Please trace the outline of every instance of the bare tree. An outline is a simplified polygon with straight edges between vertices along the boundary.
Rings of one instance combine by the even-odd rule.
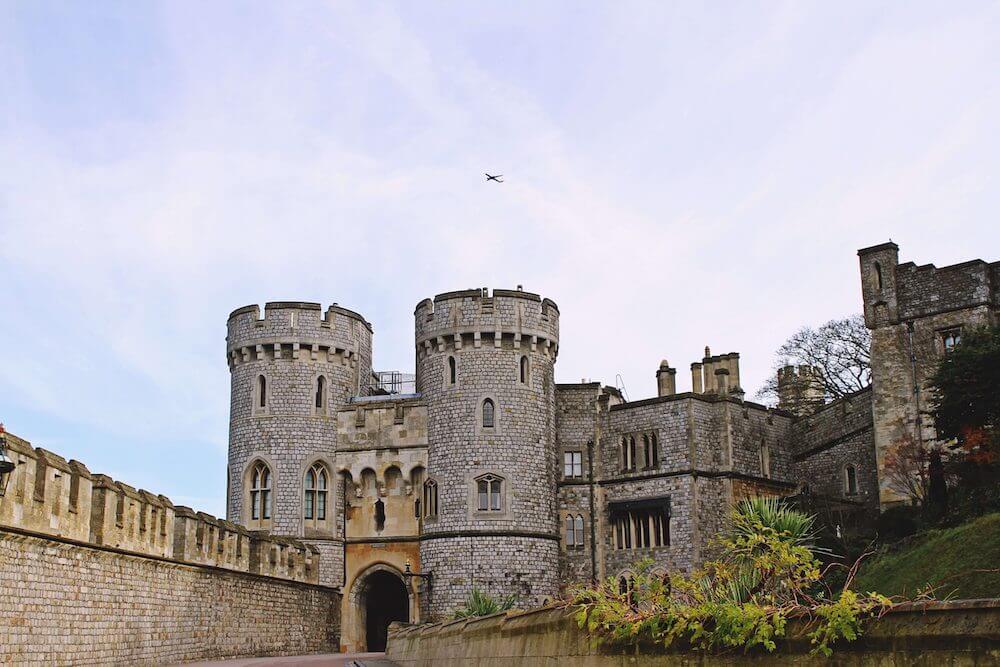
[[[870,356],[871,335],[864,323],[862,315],[858,314],[847,318],[830,321],[818,328],[804,327],[797,332],[778,349],[775,371],[757,394],[757,398],[773,404],[778,399],[777,370],[788,365],[807,365],[816,369],[827,400],[833,400],[867,387],[871,381]]]
[[[890,446],[886,453],[882,472],[890,488],[899,494],[910,499],[913,504],[923,504],[927,499],[930,482],[929,465],[931,458],[930,453],[926,447],[911,436],[905,436]]]

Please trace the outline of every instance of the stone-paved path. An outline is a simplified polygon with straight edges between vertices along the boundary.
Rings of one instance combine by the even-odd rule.
[[[186,663],[183,667],[398,667],[397,663],[384,659],[384,653],[361,653],[349,654],[340,653],[297,656],[254,658],[244,658],[227,660]]]

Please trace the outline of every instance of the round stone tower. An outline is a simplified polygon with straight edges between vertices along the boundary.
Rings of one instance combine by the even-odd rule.
[[[415,309],[416,387],[427,402],[429,451],[423,508],[424,517],[420,551],[422,571],[434,573],[430,594],[422,596],[425,617],[441,618],[463,603],[474,587],[493,595],[516,593],[520,604],[534,604],[558,593],[559,548],[553,371],[558,349],[559,312],[554,302],[523,291],[481,289],[445,293],[419,303]]]
[[[335,455],[337,439],[336,409],[367,384],[371,374],[372,327],[361,315],[333,304],[323,313],[319,304],[298,302],[267,302],[263,319],[256,304],[235,310],[228,318],[227,354],[231,375],[231,403],[228,466],[227,518],[251,528],[279,535],[304,538],[321,548],[321,582],[334,585],[342,575],[342,526],[338,526]],[[307,489],[315,490],[307,502]]]

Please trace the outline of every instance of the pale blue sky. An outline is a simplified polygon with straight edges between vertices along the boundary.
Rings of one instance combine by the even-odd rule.
[[[114,477],[221,515],[229,408],[224,319],[236,306],[285,299],[337,302],[361,312],[374,323],[376,367],[413,370],[412,311],[418,300],[449,289],[523,286],[556,300],[563,315],[557,380],[623,378],[633,400],[654,394],[654,371],[663,356],[679,368],[679,389],[690,388],[689,366],[708,343],[716,352],[741,351],[744,384],[752,394],[771,370],[774,349],[796,328],[859,311],[856,249],[894,238],[905,260],[943,265],[973,258],[1000,259],[1000,3],[934,3],[437,3],[7,2],[0,3],[0,414],[11,431]],[[483,183],[482,171],[505,174],[505,184]]]

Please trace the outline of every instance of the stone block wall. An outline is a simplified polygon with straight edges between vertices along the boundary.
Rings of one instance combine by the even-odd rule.
[[[416,385],[428,407],[428,478],[438,482],[438,514],[424,518],[421,548],[422,567],[435,573],[435,586],[428,610],[431,618],[441,617],[464,603],[475,582],[483,582],[490,594],[517,592],[523,604],[533,604],[558,592],[559,547],[553,370],[558,350],[558,309],[554,303],[529,292],[504,290],[470,290],[437,295],[418,304],[415,311]],[[478,510],[477,483],[485,477],[500,484],[500,507]],[[493,421],[483,419],[487,404],[493,412]]]
[[[878,474],[873,436],[872,389],[868,388],[826,405],[818,412],[798,420],[792,426],[791,433],[794,452],[795,477],[808,483],[810,491],[826,497],[858,502],[872,510],[878,507]],[[853,465],[857,473],[857,493],[850,494],[846,484],[846,468]]]
[[[0,646],[0,664],[64,665],[85,664],[116,665],[164,665],[214,658],[299,654],[337,651],[341,597],[335,589],[130,553],[110,548],[15,532],[0,526],[0,626],[3,636]]]
[[[996,599],[902,605],[868,626],[859,641],[837,644],[832,659],[810,653],[811,646],[807,634],[813,627],[798,620],[789,621],[785,638],[773,653],[733,653],[717,654],[654,646],[611,646],[595,642],[578,623],[573,609],[547,608],[420,626],[391,625],[386,656],[403,667],[565,667],[652,667],[701,665],[707,667],[747,664],[772,666],[795,665],[878,665],[884,667],[951,665],[960,666],[995,665],[1000,651],[1000,603]]]
[[[908,439],[928,445],[935,443],[937,436],[927,413],[933,399],[928,384],[944,353],[944,334],[977,326],[997,323],[1000,310],[1000,284],[995,280],[1000,262],[988,263],[978,260],[940,268],[930,265],[918,266],[911,262],[898,264],[898,245],[890,242],[858,251],[866,325],[872,330],[871,360],[872,366],[874,440],[877,464],[880,472],[890,449]],[[883,507],[910,500],[890,485],[888,476],[879,474],[880,502]]]
[[[0,646],[0,664],[158,664],[212,657],[266,655],[337,650],[340,604],[339,590],[318,586],[318,549],[289,538],[271,537],[170,502],[168,498],[133,488],[101,474],[92,475],[80,462],[71,462],[7,433],[7,453],[16,465],[4,496],[0,496],[0,624],[5,633]]]

